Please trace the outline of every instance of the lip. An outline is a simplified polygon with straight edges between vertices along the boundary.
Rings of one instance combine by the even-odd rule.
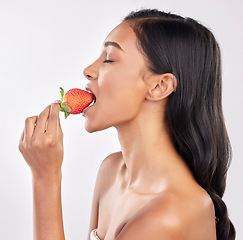
[[[87,107],[82,111],[82,115],[84,116],[87,111],[91,108],[92,108],[94,104],[90,105]]]
[[[88,84],[86,86],[85,84],[85,89],[88,93],[89,92],[94,95],[94,99],[93,102],[82,111],[82,115],[84,116],[87,111],[91,108],[92,108],[96,101],[96,97],[94,93],[91,88],[90,88]]]
[[[88,83],[86,86],[85,84],[85,89],[86,91],[91,93],[95,96],[94,92],[92,90],[89,86]]]

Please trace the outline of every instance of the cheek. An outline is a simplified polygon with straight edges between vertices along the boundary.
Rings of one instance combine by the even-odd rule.
[[[138,114],[143,102],[144,102],[146,93],[146,85],[140,75],[140,70],[134,67],[134,64],[129,66],[128,63],[126,66],[112,67],[112,70],[107,68],[107,71],[102,71],[99,76],[97,91],[98,98],[96,107],[90,111],[87,115],[85,123],[85,127],[88,132],[92,132],[102,130],[112,126],[116,126],[120,123],[131,120]]]
[[[129,68],[124,68],[123,66],[122,71],[117,69],[111,74],[108,76],[103,76],[103,81],[100,82],[100,92],[101,96],[100,98],[102,102],[108,106],[106,106],[107,114],[113,115],[113,119],[116,115],[131,117],[137,112],[141,104],[145,98],[144,83],[140,76],[138,74],[138,70]]]

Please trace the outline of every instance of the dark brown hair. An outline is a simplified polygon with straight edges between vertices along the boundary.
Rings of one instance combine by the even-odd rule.
[[[149,63],[150,70],[157,74],[170,73],[174,74],[178,82],[176,92],[170,95],[168,100],[167,115],[167,122],[175,147],[189,167],[196,180],[208,193],[211,197],[214,203],[217,235],[217,240],[231,240],[235,239],[235,229],[228,216],[227,208],[222,198],[226,185],[226,175],[231,159],[231,147],[225,126],[222,108],[222,94],[221,61],[220,50],[218,44],[213,35],[207,28],[190,18],[184,18],[174,14],[162,12],[155,9],[146,9],[135,12],[131,12],[123,21],[129,21],[137,37],[140,51],[144,54]]]

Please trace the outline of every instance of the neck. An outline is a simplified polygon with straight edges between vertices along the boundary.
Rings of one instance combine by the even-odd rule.
[[[150,112],[146,111],[146,115],[142,113],[131,121],[122,125],[117,128],[120,143],[124,160],[126,171],[126,175],[125,180],[127,183],[128,188],[135,189],[139,192],[161,192],[167,187],[168,181],[168,176],[175,174],[173,170],[179,165],[177,163],[183,164],[184,163],[175,149],[173,145],[166,126],[165,125],[164,116],[163,112]]]

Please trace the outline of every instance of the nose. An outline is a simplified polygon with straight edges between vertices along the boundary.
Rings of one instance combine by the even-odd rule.
[[[98,77],[98,73],[95,69],[93,65],[93,64],[87,67],[83,70],[83,75],[89,80],[96,80]]]

